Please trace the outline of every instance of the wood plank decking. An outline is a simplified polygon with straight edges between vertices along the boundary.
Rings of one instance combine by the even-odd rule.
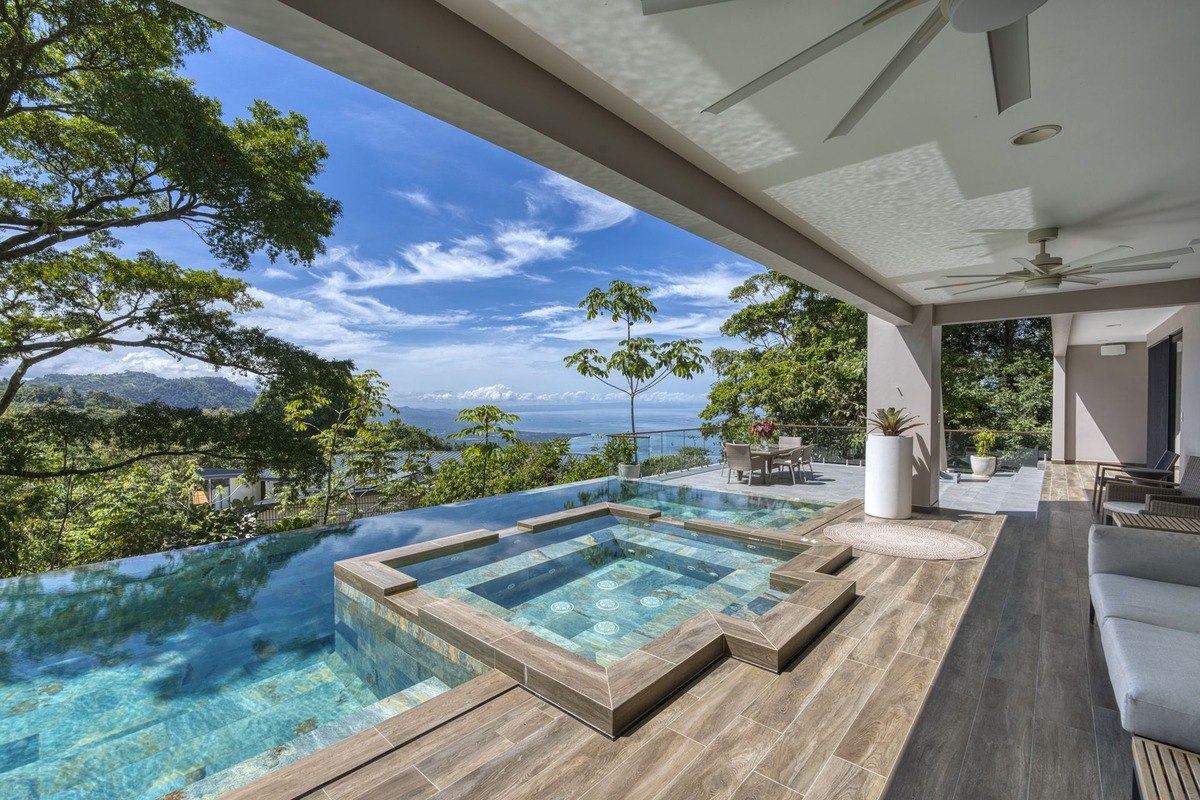
[[[1018,798],[1022,800],[1129,797],[1131,745],[1120,730],[1098,643],[1087,626],[1086,535],[1090,517],[1085,491],[1091,475],[1083,468],[1053,466],[1046,482],[1041,510],[1036,520],[955,513],[927,515],[919,522],[973,537],[991,548],[988,561],[928,562],[861,554],[839,573],[857,580],[860,598],[779,676],[726,657],[626,734],[612,741],[517,686],[339,778],[336,771],[308,800],[381,800],[385,798],[552,798],[676,800],[703,798],[820,800],[824,798]]]

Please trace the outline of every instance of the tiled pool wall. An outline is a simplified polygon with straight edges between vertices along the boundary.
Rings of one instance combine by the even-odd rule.
[[[414,685],[437,682],[452,688],[484,673],[489,669],[486,665],[342,581],[335,579],[335,651],[376,694],[384,696],[400,692]]]

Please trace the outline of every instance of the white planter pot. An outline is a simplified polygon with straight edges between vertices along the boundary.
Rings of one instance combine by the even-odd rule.
[[[913,440],[907,436],[893,436],[871,435],[867,437],[864,510],[867,515],[890,519],[908,519],[912,512],[912,484]]]
[[[641,477],[641,464],[618,464],[618,476],[622,479],[637,479]]]
[[[993,456],[984,457],[972,455],[970,461],[973,475],[977,476],[988,477],[992,475],[996,469],[996,458]]]

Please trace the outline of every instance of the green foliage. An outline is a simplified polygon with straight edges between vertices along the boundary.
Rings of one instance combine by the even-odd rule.
[[[713,351],[713,366],[718,378],[710,388],[708,405],[700,415],[706,420],[726,420],[732,429],[741,428],[760,413],[787,424],[856,426],[866,413],[866,314],[774,271],[754,275],[732,291],[729,299],[741,305],[721,329],[725,335],[742,339],[748,346],[743,350],[720,349]],[[1045,430],[1051,419],[1051,346],[1049,322],[1046,318],[943,327],[942,334],[942,376],[946,428],[975,428]]]
[[[905,409],[899,409],[892,407],[877,409],[873,415],[867,418],[867,422],[870,429],[884,436],[898,436],[925,423],[918,422],[916,416],[907,413]]]
[[[386,439],[389,449],[396,451],[416,452],[421,451],[448,451],[454,449],[454,444],[442,437],[434,435],[427,429],[405,423],[398,417],[392,417],[383,424],[381,435]]]
[[[643,463],[643,474],[648,475],[659,475],[665,473],[690,469],[711,464],[714,460],[707,448],[696,446],[681,446],[675,454],[648,457]]]
[[[328,154],[324,145],[310,137],[304,117],[280,112],[260,100],[252,102],[247,116],[227,122],[218,102],[197,93],[192,82],[175,74],[186,55],[205,49],[216,26],[203,17],[162,0],[7,0],[0,24],[0,256],[0,263],[26,258],[72,242],[113,243],[112,235],[122,229],[171,220],[186,221],[220,261],[239,269],[247,268],[252,252],[306,264],[323,250],[322,240],[330,234],[341,205],[310,188]]]
[[[614,468],[621,464],[636,464],[638,453],[637,440],[629,436],[610,436],[601,449],[601,457]]]
[[[518,415],[505,412],[493,405],[482,405],[477,407],[462,409],[455,418],[455,422],[471,423],[450,435],[450,439],[467,440],[475,440],[464,449],[464,457],[478,462],[481,468],[479,473],[481,495],[489,494],[489,467],[494,455],[502,448],[500,442],[511,444],[517,441],[517,432],[513,429],[501,426],[516,424],[520,419]]]
[[[588,321],[606,315],[614,322],[623,322],[627,328],[625,337],[608,356],[602,355],[596,348],[586,348],[566,357],[564,363],[586,377],[593,378],[628,397],[630,406],[630,432],[636,432],[635,403],[637,397],[653,388],[671,375],[688,380],[702,372],[711,360],[703,353],[699,339],[680,339],[660,343],[649,337],[633,337],[632,332],[634,324],[650,323],[657,308],[648,298],[650,287],[632,285],[624,281],[613,280],[606,291],[595,287],[578,305],[585,310]],[[611,380],[615,374],[622,379],[619,383]]]
[[[310,472],[283,476],[276,495],[289,514],[310,518],[322,526],[336,520],[336,511],[355,507],[354,498],[368,491],[380,502],[389,502],[413,490],[407,481],[396,476],[408,472],[394,449],[385,425],[377,419],[390,407],[387,402],[387,384],[372,370],[354,376],[349,387],[338,393],[313,393],[307,397],[294,400],[285,406],[284,418],[295,430],[308,436],[320,455],[318,466]],[[316,424],[315,419],[327,419],[330,413],[333,420]]]
[[[950,429],[975,428],[1025,431],[1048,430],[1052,417],[1052,339],[1048,317],[944,327],[942,376],[945,426]]]
[[[605,477],[609,474],[609,466],[603,458],[595,455],[580,457],[570,454],[568,439],[555,439],[542,442],[515,441],[494,451],[490,467],[484,464],[482,452],[465,450],[461,460],[449,460],[441,462],[419,504],[426,506],[457,502],[482,496],[526,490],[561,483]],[[485,485],[481,476],[490,469],[491,477]]]
[[[740,306],[722,326],[722,334],[745,341],[746,349],[719,348],[713,352],[713,365],[717,378],[710,388],[708,405],[700,414],[705,420],[726,420],[744,431],[756,416],[766,416],[787,424],[856,425],[864,414],[866,363],[866,314],[774,271],[755,274],[731,292],[730,300]]]
[[[69,389],[82,394],[100,393],[136,404],[159,402],[171,407],[246,410],[253,407],[256,396],[255,392],[226,378],[215,376],[203,376],[180,378],[166,378],[146,372],[127,371],[118,373],[94,374],[48,374],[32,379],[22,388],[23,392],[39,385]]]
[[[153,462],[143,461],[117,472],[85,476],[75,475],[34,482],[0,477],[0,576],[9,576],[248,536],[254,533],[253,521],[246,519],[246,509],[239,507],[222,510],[192,504],[193,492],[200,488],[195,462],[183,459],[165,459]]]
[[[973,438],[977,456],[982,457],[987,457],[993,455],[996,446],[997,436],[995,432],[984,429],[976,432]]]

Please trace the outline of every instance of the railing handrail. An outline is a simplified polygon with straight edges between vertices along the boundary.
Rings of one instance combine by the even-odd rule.
[[[654,434],[675,433],[694,431],[703,432],[707,427],[713,429],[713,433],[719,433],[728,423],[714,423],[709,426],[696,426],[683,428],[665,429],[659,429],[644,431],[596,434],[611,437],[634,437],[649,436]],[[944,428],[943,433],[970,433],[987,430],[998,434],[1019,435],[1052,435],[1052,430],[1048,429],[1031,431],[985,428]],[[831,430],[864,431],[866,426],[827,425],[791,423],[779,423],[778,428],[803,428],[808,429]]]

